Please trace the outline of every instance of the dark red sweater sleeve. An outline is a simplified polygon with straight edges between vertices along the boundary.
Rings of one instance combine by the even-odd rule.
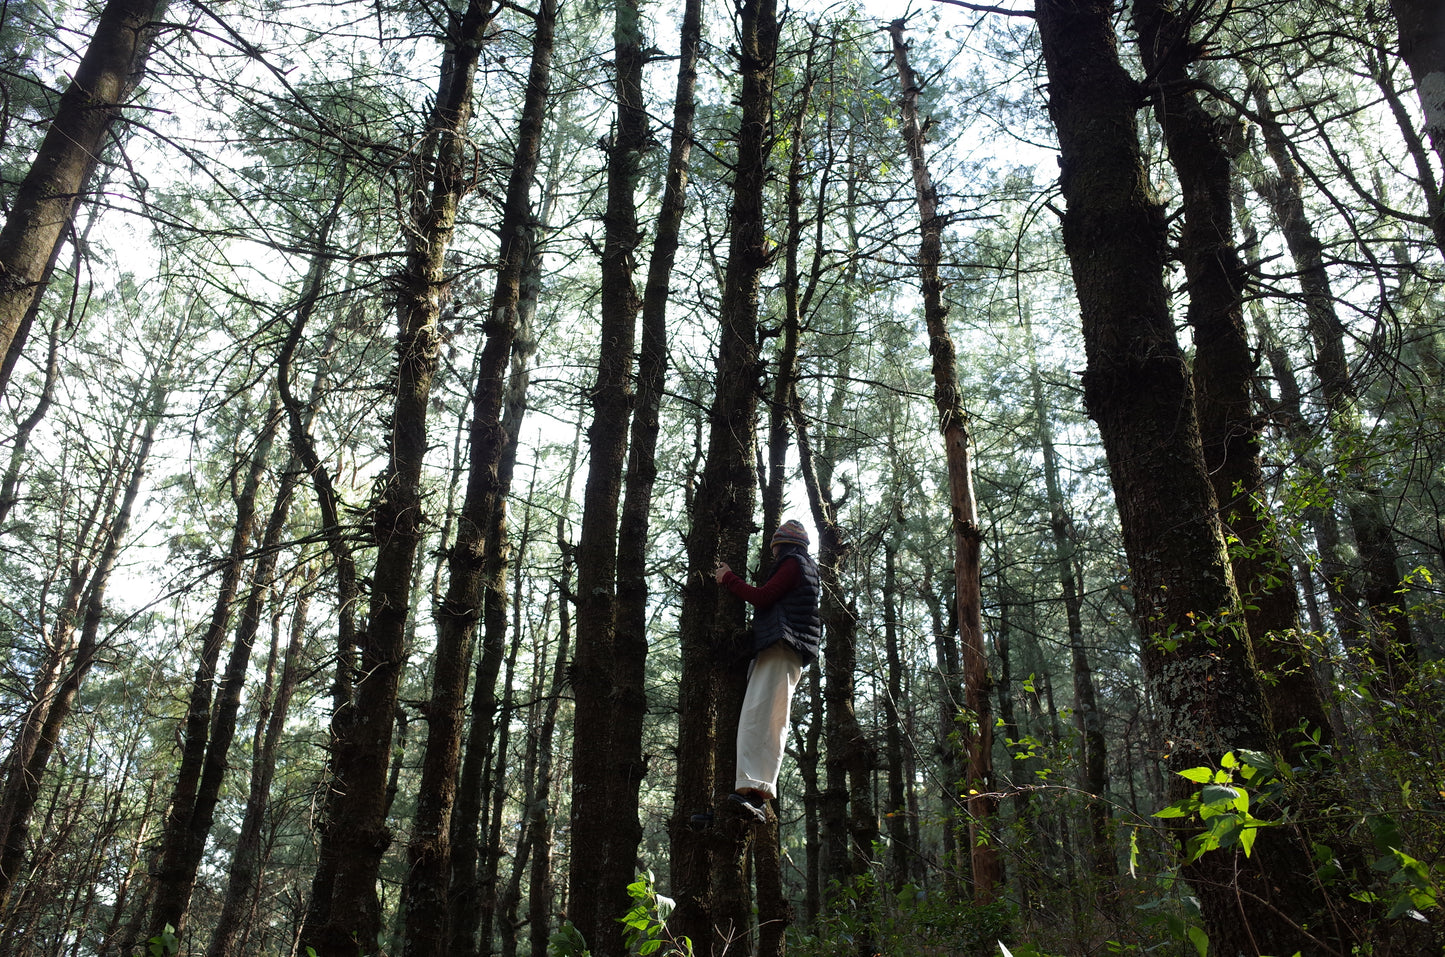
[[[758,587],[750,585],[734,573],[730,572],[725,576],[722,583],[733,594],[760,609],[770,607],[801,582],[801,566],[796,557],[788,556],[779,565],[764,585]]]

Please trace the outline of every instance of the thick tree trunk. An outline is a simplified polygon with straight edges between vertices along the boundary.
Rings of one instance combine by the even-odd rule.
[[[81,194],[104,151],[113,124],[139,81],[153,39],[155,23],[165,0],[109,0],[96,24],[91,41],[57,107],[57,111],[26,176],[19,185],[0,234],[0,356],[16,351],[16,340],[22,324],[34,301],[41,296],[56,250],[72,220]],[[0,380],[0,392],[4,392],[13,363],[6,362]]]
[[[746,928],[747,912],[737,906],[746,829],[710,855],[705,834],[689,827],[692,816],[713,806],[720,792],[732,791],[734,739],[719,732],[719,699],[740,698],[746,663],[743,601],[717,586],[709,571],[718,559],[740,569],[747,566],[749,538],[755,527],[758,317],[761,277],[769,258],[762,207],[770,146],[773,84],[778,32],[775,0],[745,0],[739,7],[740,112],[729,224],[729,253],[724,279],[714,397],[709,416],[708,447],[700,482],[692,497],[679,628],[682,653],[682,694],[678,730],[679,761],[671,833],[672,865],[678,906],[673,920],[677,931],[692,940],[700,955],[715,953]],[[720,898],[710,858],[716,858],[718,870],[730,872],[730,909]],[[722,726],[736,726],[736,713],[725,715]]]
[[[933,362],[934,391],[948,472],[956,583],[965,695],[970,721],[964,732],[968,760],[964,778],[970,818],[970,839],[975,899],[979,904],[994,901],[1003,878],[1002,864],[990,829],[998,808],[992,768],[993,725],[991,685],[981,619],[981,533],[974,496],[967,416],[959,391],[954,345],[948,331],[939,270],[943,221],[937,209],[937,198],[926,163],[923,131],[916,108],[921,87],[909,64],[903,36],[904,21],[898,19],[889,28],[902,92],[903,134],[912,169],[922,225],[919,259],[925,317]]]
[[[492,552],[507,476],[502,464],[509,443],[501,420],[508,369],[518,328],[522,283],[532,257],[531,186],[539,160],[545,108],[549,92],[556,7],[554,0],[542,0],[537,13],[530,69],[502,217],[500,261],[472,403],[468,480],[455,542],[448,551],[449,585],[436,613],[437,633],[427,739],[412,839],[408,849],[409,871],[403,898],[407,917],[404,951],[407,957],[440,957],[448,951],[451,877],[451,819],[461,761],[463,711],[474,629],[483,607],[488,555]],[[475,2],[456,24],[455,81],[464,88],[448,111],[454,124],[439,172],[438,186],[461,174],[466,123],[471,107],[471,81],[495,9]]]
[[[1119,64],[1110,3],[1099,0],[1037,0],[1036,11],[1050,85],[1050,110],[1061,144],[1061,186],[1067,205],[1062,227],[1081,309],[1086,354],[1085,403],[1103,438],[1130,567],[1145,670],[1166,718],[1172,770],[1215,765],[1225,751],[1244,748],[1268,751],[1272,744],[1259,683],[1244,635],[1213,494],[1207,475],[1187,370],[1174,334],[1164,283],[1165,233],[1163,212],[1148,191],[1135,118],[1140,90]],[[1311,868],[1279,829],[1265,829],[1248,859],[1235,847],[1204,855],[1183,868],[1199,895],[1212,946],[1225,953],[1315,951],[1317,944],[1299,925],[1313,921],[1321,904],[1311,885]],[[1193,792],[1195,784],[1173,775],[1169,792],[1175,800]]]
[[[1264,513],[1266,495],[1259,443],[1259,419],[1252,408],[1257,364],[1246,335],[1243,305],[1247,277],[1233,236],[1231,155],[1221,136],[1221,124],[1201,103],[1188,70],[1200,47],[1190,42],[1193,22],[1159,0],[1135,0],[1134,15],[1142,61],[1151,79],[1150,93],[1181,187],[1184,225],[1179,247],[1190,295],[1186,318],[1194,334],[1193,386],[1206,467],[1220,507],[1221,520],[1239,541],[1230,558],[1254,654],[1274,683],[1268,698],[1274,730],[1286,752],[1295,755],[1311,731],[1328,732],[1328,721],[1299,632],[1298,600],[1272,518]]]
[[[1425,131],[1441,162],[1445,165],[1445,18],[1436,0],[1391,0],[1390,5],[1397,22],[1400,41],[1400,54],[1409,67],[1419,95],[1425,119]],[[1445,229],[1445,225],[1438,225],[1437,235]]]
[[[420,481],[427,446],[426,423],[438,353],[438,320],[451,277],[445,259],[461,200],[471,185],[469,148],[465,136],[472,108],[473,79],[492,10],[475,0],[463,12],[450,15],[438,92],[424,142],[420,145],[399,304],[400,325],[386,464],[372,505],[373,531],[377,547],[366,629],[352,707],[336,717],[335,796],[322,840],[321,857],[337,862],[329,893],[312,897],[302,937],[303,946],[313,946],[321,957],[350,957],[377,952],[381,924],[376,885],[381,859],[392,838],[385,819],[389,803],[388,772],[416,554],[424,528]],[[408,913],[417,914],[438,901],[444,914],[447,874],[444,857],[432,853],[433,841],[444,843],[455,771],[440,777],[433,766],[428,780],[447,784],[421,788],[406,897]],[[445,920],[423,915],[424,939],[407,938],[407,954],[436,954],[445,943]],[[456,705],[430,717],[429,738],[451,734],[461,711],[459,693]],[[435,682],[444,683],[456,673],[455,658],[439,644]],[[440,750],[429,746],[428,763],[440,760]]]
[[[583,498],[583,518],[578,547],[578,597],[574,678],[576,696],[573,759],[572,843],[574,850],[569,877],[569,912],[574,923],[598,957],[622,957],[626,950],[621,917],[629,909],[626,887],[633,876],[635,849],[642,835],[635,802],[627,807],[626,794],[636,794],[635,786],[613,775],[630,773],[615,760],[613,736],[619,687],[615,667],[618,514],[632,402],[631,381],[639,300],[632,280],[639,241],[635,196],[649,133],[643,98],[643,41],[637,0],[621,0],[614,5],[614,86],[618,110],[607,162],[607,201],[601,267],[601,339],[596,382],[590,394],[594,416],[589,431],[589,470]]]

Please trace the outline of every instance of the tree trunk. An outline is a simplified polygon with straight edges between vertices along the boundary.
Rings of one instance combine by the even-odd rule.
[[[632,280],[639,241],[635,196],[649,133],[643,98],[643,42],[637,0],[621,0],[614,6],[614,61],[617,114],[608,154],[600,294],[601,316],[597,379],[590,393],[594,416],[589,431],[589,470],[583,498],[583,517],[578,546],[578,599],[574,672],[575,724],[573,748],[572,861],[569,876],[569,911],[573,922],[598,957],[621,957],[625,953],[624,926],[617,921],[629,908],[626,888],[633,875],[635,849],[642,833],[635,804],[626,807],[626,794],[636,795],[636,786],[613,775],[631,773],[613,757],[613,736],[619,687],[615,667],[618,517],[632,397],[630,383],[640,303]]]
[[[473,0],[464,12],[450,15],[438,92],[425,140],[420,144],[399,303],[400,324],[386,466],[378,481],[372,512],[377,555],[371,582],[367,627],[352,707],[338,716],[333,771],[336,796],[322,840],[321,857],[338,861],[329,894],[312,897],[301,941],[324,957],[346,957],[376,953],[381,926],[376,884],[381,859],[392,838],[387,823],[388,771],[416,553],[424,528],[420,481],[427,446],[426,423],[438,353],[438,320],[451,277],[444,261],[461,200],[471,185],[469,147],[466,140],[474,75],[492,11]],[[406,893],[408,913],[415,915],[438,902],[444,914],[446,887],[445,855],[432,854],[433,842],[444,842],[454,779],[454,772],[432,790],[422,785]],[[423,915],[425,939],[407,939],[407,954],[437,953],[445,942],[445,920]],[[429,739],[450,733],[460,711],[459,694],[456,706],[430,717]],[[442,683],[453,675],[455,661],[440,637],[435,681]],[[422,772],[427,783],[441,781],[434,766]],[[428,747],[428,765],[441,759],[438,748]]]
[[[939,268],[943,221],[937,210],[937,198],[926,163],[923,130],[916,110],[921,87],[910,66],[903,37],[904,21],[896,20],[889,28],[902,91],[903,133],[912,168],[923,232],[918,259],[921,276],[925,318],[933,360],[934,396],[948,469],[956,583],[965,695],[970,721],[964,732],[968,761],[964,777],[970,817],[970,840],[975,899],[979,903],[992,903],[1004,876],[995,840],[989,832],[999,803],[994,789],[992,759],[993,729],[991,686],[981,618],[981,535],[973,489],[967,417],[959,391],[954,345],[947,329]]]
[[[666,385],[668,357],[667,312],[671,274],[680,240],[691,151],[701,27],[701,0],[685,0],[668,166],[642,302],[641,348],[618,538],[616,614],[613,653],[614,706],[611,779],[618,791],[613,800],[625,828],[613,836],[612,869],[608,881],[623,887],[631,881],[642,834],[640,821],[634,824],[641,784],[648,768],[643,751],[643,725],[647,714],[646,675],[650,607],[646,575],[661,407]]]
[[[1344,609],[1343,624],[1359,623],[1357,631],[1343,634],[1347,644],[1369,655],[1378,672],[1375,680],[1383,695],[1390,698],[1413,674],[1419,659],[1410,623],[1397,594],[1401,582],[1398,551],[1386,518],[1382,491],[1370,473],[1371,463],[1362,427],[1358,391],[1353,381],[1344,344],[1345,328],[1338,315],[1321,242],[1314,232],[1303,201],[1299,173],[1265,87],[1255,80],[1252,91],[1265,144],[1278,174],[1271,182],[1257,177],[1255,186],[1274,211],[1298,272],[1309,332],[1314,348],[1313,368],[1324,398],[1340,459],[1340,495],[1359,556],[1358,576],[1364,581],[1359,593],[1370,619],[1363,622],[1357,609]],[[1337,563],[1342,573],[1348,566],[1339,553],[1323,557],[1327,565]],[[1349,587],[1341,587],[1341,594],[1350,595]]]
[[[116,119],[140,80],[164,0],[109,0],[96,24],[92,39],[60,101],[55,115],[26,176],[19,185],[0,233],[0,356],[18,351],[17,336],[34,301],[41,296],[56,250],[70,224],[83,189],[98,164]],[[0,380],[0,393],[5,390],[13,363],[5,362]]]
[[[1425,119],[1425,131],[1441,162],[1445,164],[1445,21],[1435,0],[1391,0],[1390,5],[1398,26],[1400,42],[1400,55],[1409,66],[1421,103]],[[1445,223],[1436,223],[1436,236],[1445,231]]]
[[[887,692],[884,703],[886,769],[887,773],[885,814],[889,844],[889,870],[891,886],[896,890],[912,877],[910,870],[915,848],[909,844],[903,731],[900,709],[904,704],[902,659],[899,648],[898,626],[897,541],[901,527],[895,511],[895,518],[884,546],[884,580],[883,584],[884,638],[887,667]]]
[[[1166,717],[1172,770],[1215,765],[1225,750],[1246,748],[1267,751],[1272,745],[1261,691],[1240,622],[1242,611],[1231,577],[1212,487],[1207,476],[1188,374],[1175,335],[1164,286],[1165,240],[1164,214],[1148,191],[1135,122],[1140,90],[1119,64],[1110,3],[1038,0],[1036,10],[1050,85],[1050,109],[1061,146],[1061,186],[1067,205],[1062,228],[1080,304],[1086,352],[1085,404],[1103,439],[1133,581],[1135,613],[1144,639],[1140,657]],[[1317,945],[1298,925],[1312,920],[1322,902],[1315,897],[1309,863],[1278,829],[1266,829],[1248,859],[1232,847],[1185,864],[1184,875],[1195,885],[1212,945],[1225,953],[1314,951]],[[1171,776],[1171,799],[1193,794],[1194,783]]]
[[[213,808],[218,798],[230,736],[224,733],[227,725],[234,730],[235,708],[239,708],[240,688],[235,687],[232,701],[220,701],[213,716],[212,702],[216,686],[216,666],[228,631],[236,596],[246,566],[256,520],[257,495],[279,422],[279,400],[273,399],[265,414],[236,506],[237,513],[228,553],[220,568],[220,581],[208,628],[202,638],[200,652],[190,691],[187,712],[181,731],[182,754],[171,796],[158,869],[151,877],[155,884],[145,938],[156,937],[168,927],[180,934],[208,835]],[[225,741],[211,742],[212,721],[222,730]],[[209,771],[208,792],[202,793],[202,777]],[[225,704],[233,705],[228,723],[223,714]],[[241,648],[246,635],[238,632],[235,648]],[[244,677],[245,666],[242,662],[237,680]],[[269,564],[274,571],[274,552],[269,557]],[[261,587],[261,571],[255,581]]]
[[[550,692],[539,734],[539,759],[537,773],[527,810],[528,823],[534,835],[534,844],[528,894],[528,919],[531,954],[545,954],[552,924],[554,889],[551,860],[553,830],[550,806],[554,752],[551,745],[559,706],[566,683],[571,640],[571,607],[573,599],[571,577],[573,548],[564,533],[565,518],[557,519],[557,542],[561,558],[558,580],[558,645],[553,667]],[[568,501],[576,463],[577,451],[575,445],[567,473]]]
[[[225,895],[205,957],[233,957],[240,953],[240,939],[247,923],[246,915],[253,910],[263,853],[262,835],[278,756],[277,750],[284,731],[291,699],[300,678],[313,573],[308,573],[293,609],[289,641],[282,659],[279,654],[279,621],[275,622],[253,751],[252,765],[245,807],[228,874]],[[279,660],[281,670],[273,691],[271,683]]]
[[[822,800],[823,879],[844,883],[865,873],[879,835],[871,781],[877,762],[875,750],[857,717],[855,707],[857,660],[857,613],[843,597],[839,571],[853,548],[836,523],[837,505],[831,497],[833,470],[827,456],[815,457],[801,406],[795,391],[792,412],[801,473],[819,537],[818,558],[821,592],[820,613],[825,639],[823,664],[826,681],[823,692],[825,789]],[[870,953],[868,940],[859,940],[860,953]],[[839,420],[835,405],[829,421]],[[847,382],[846,370],[839,382]]]
[[[1191,43],[1192,22],[1158,0],[1135,0],[1134,13],[1142,61],[1151,78],[1152,99],[1181,188],[1184,225],[1178,249],[1185,269],[1189,299],[1186,318],[1192,328],[1195,349],[1193,383],[1206,467],[1220,507],[1221,519],[1240,543],[1231,553],[1232,572],[1244,603],[1245,620],[1258,665],[1274,679],[1267,701],[1282,748],[1296,759],[1311,730],[1328,731],[1328,721],[1299,632],[1298,601],[1276,529],[1264,510],[1266,496],[1259,444],[1259,420],[1253,409],[1256,362],[1245,332],[1243,308],[1246,274],[1233,237],[1231,155],[1221,136],[1221,123],[1201,104],[1188,69],[1199,47]]]
[[[332,722],[329,731],[327,767],[323,775],[324,789],[319,816],[320,844],[318,859],[312,877],[308,908],[330,900],[339,858],[339,848],[324,837],[328,822],[336,819],[336,806],[341,796],[335,784],[334,764],[341,751],[339,736],[351,707],[358,635],[356,615],[361,595],[357,566],[351,546],[352,536],[341,521],[341,502],[330,473],[320,457],[310,429],[326,383],[326,367],[339,338],[339,330],[329,329],[320,352],[322,369],[314,379],[308,403],[297,397],[292,386],[292,370],[306,327],[316,311],[329,269],[329,259],[322,253],[345,194],[346,174],[341,170],[331,211],[318,230],[317,253],[313,257],[290,329],[277,356],[277,389],[287,413],[289,443],[310,481],[321,518],[320,530],[335,570],[335,627],[336,657],[332,686]]]
[[[673,918],[677,932],[690,938],[700,955],[712,954],[746,929],[747,913],[737,905],[747,831],[714,852],[719,870],[730,872],[730,906],[720,899],[704,833],[690,828],[691,816],[713,806],[718,791],[732,791],[734,740],[719,733],[719,699],[739,698],[745,681],[744,602],[717,586],[709,571],[718,559],[738,568],[746,568],[757,486],[755,429],[757,413],[758,317],[761,277],[769,259],[763,212],[778,31],[775,0],[744,0],[739,9],[740,112],[729,224],[729,251],[719,317],[721,335],[716,363],[716,390],[710,412],[708,446],[700,482],[692,497],[679,628],[682,656],[682,688],[678,732],[679,760],[671,831],[672,867],[678,906]],[[736,726],[736,713],[725,716],[722,727]]]
[[[945,889],[951,899],[959,898],[967,869],[967,848],[960,849],[958,841],[962,808],[956,799],[962,776],[954,734],[963,704],[962,675],[957,639],[957,604],[946,602],[949,614],[945,615],[945,595],[941,597],[936,586],[933,564],[924,553],[923,599],[929,610],[935,651],[937,688],[938,721],[936,745],[939,762],[939,778],[943,783],[942,836],[941,840]]]
[[[23,861],[30,820],[63,727],[73,711],[80,687],[92,666],[101,645],[99,632],[104,614],[106,589],[122,546],[145,475],[147,463],[168,396],[167,372],[157,372],[138,412],[143,427],[124,454],[125,485],[118,509],[109,515],[100,530],[100,551],[86,587],[84,616],[74,654],[49,703],[33,747],[25,762],[10,769],[10,779],[6,783],[7,826],[0,852],[0,915],[7,911]]]
[[[488,952],[488,936],[479,936],[479,919],[483,912],[478,882],[479,838],[486,823],[483,811],[486,769],[491,760],[498,717],[497,681],[504,658],[507,623],[506,577],[512,547],[508,541],[505,501],[513,483],[520,432],[526,414],[531,360],[537,348],[533,325],[540,285],[540,252],[534,243],[521,281],[517,309],[517,326],[501,417],[504,442],[497,468],[498,494],[489,523],[483,562],[482,653],[475,670],[465,753],[462,762],[451,826],[450,887],[450,954],[456,957]]]
[[[1113,846],[1111,805],[1106,796],[1109,789],[1107,743],[1084,638],[1082,611],[1084,584],[1075,556],[1074,538],[1060,480],[1060,471],[1053,435],[1051,409],[1045,399],[1030,316],[1024,314],[1023,323],[1026,346],[1029,356],[1029,373],[1035,423],[1043,464],[1055,566],[1063,600],[1071,659],[1075,721],[1080,737],[1079,784],[1088,801],[1089,855],[1091,870],[1105,885],[1105,906],[1116,912],[1118,865]]]
[[[488,554],[497,567],[498,523],[507,472],[502,465],[509,443],[501,420],[507,370],[518,330],[522,283],[532,258],[531,185],[539,160],[545,107],[549,92],[556,5],[552,0],[542,0],[537,14],[530,70],[499,234],[502,238],[500,261],[472,403],[468,480],[455,542],[448,551],[449,580],[446,594],[436,611],[437,635],[427,739],[412,840],[408,849],[409,872],[403,897],[407,920],[404,950],[407,957],[439,957],[448,951],[451,821],[460,766],[463,711],[473,634],[483,607]],[[473,76],[495,9],[474,2],[456,23],[455,77],[462,89],[450,110],[454,125],[439,174],[438,195],[443,182],[461,176]],[[453,217],[457,197],[449,200]],[[464,178],[448,186],[457,190]]]

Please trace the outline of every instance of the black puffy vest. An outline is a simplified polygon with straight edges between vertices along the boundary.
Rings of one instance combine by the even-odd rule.
[[[754,616],[754,655],[781,640],[797,652],[805,667],[819,657],[821,636],[819,605],[821,589],[818,569],[814,560],[802,546],[789,543],[782,546],[777,557],[778,566],[787,557],[794,557],[800,564],[801,579],[798,585],[767,609],[759,609]]]

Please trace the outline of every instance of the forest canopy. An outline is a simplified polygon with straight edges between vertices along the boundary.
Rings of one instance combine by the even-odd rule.
[[[359,3],[27,0],[0,5],[0,689],[0,957],[35,955],[838,955],[1421,955],[1445,948],[1445,517],[1445,19],[1436,0],[818,4],[443,0]],[[800,671],[777,793],[742,815],[732,793],[738,716],[753,654],[752,609],[712,574],[720,561],[754,585],[769,580],[774,532],[799,520],[816,564],[822,657]]]

